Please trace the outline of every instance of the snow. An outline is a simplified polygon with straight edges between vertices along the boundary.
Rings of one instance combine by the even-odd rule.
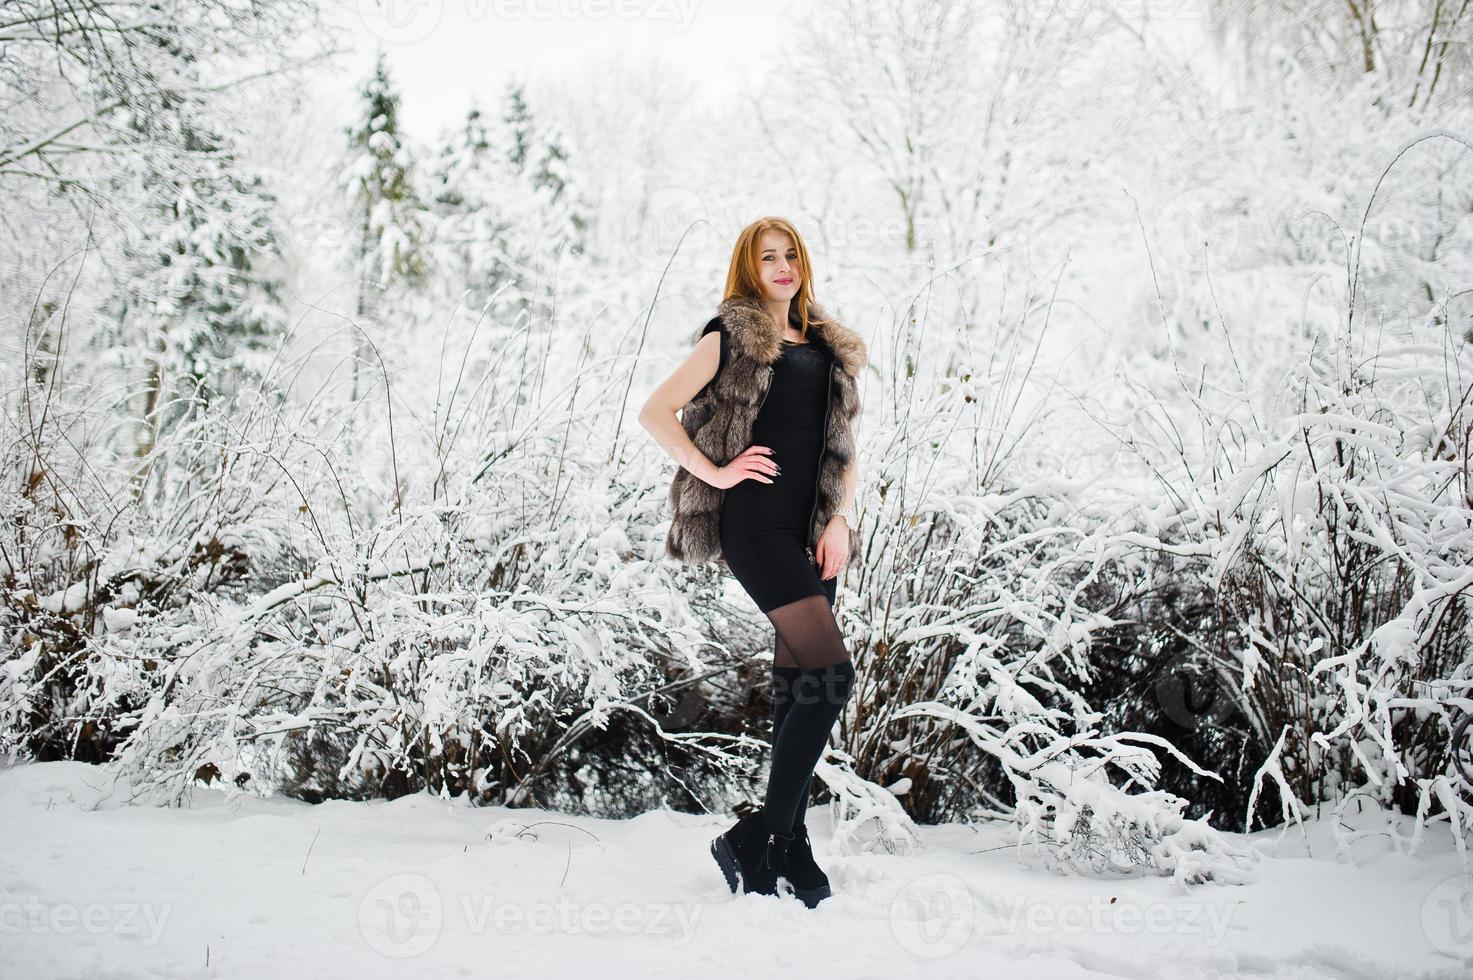
[[[1473,705],[1469,283],[1473,278],[1467,45],[1429,45],[1428,5],[1382,6],[1370,68],[1355,5],[1181,5],[809,4],[761,22],[799,99],[771,98],[766,67],[721,101],[694,101],[660,38],[632,60],[584,63],[566,16],[553,45],[585,69],[448,93],[436,45],[489,30],[503,42],[537,17],[446,20],[425,44],[374,44],[376,67],[362,83],[314,54],[321,37],[297,3],[251,5],[251,18],[213,17],[214,6],[118,0],[193,43],[137,47],[126,32],[60,25],[29,3],[4,30],[13,88],[0,141],[5,227],[20,229],[0,266],[8,491],[0,491],[8,644],[0,650],[0,755],[115,757],[168,808],[123,808],[95,768],[56,762],[0,770],[0,977],[424,972],[740,974],[837,958],[844,975],[1468,976],[1473,913],[1466,877],[1473,794],[1447,743]],[[613,822],[515,808],[540,773],[553,799],[609,800],[676,784],[708,801],[751,765],[763,707],[730,682],[772,661],[771,633],[735,578],[681,570],[664,552],[673,461],[633,423],[633,411],[711,313],[736,230],[762,212],[794,215],[811,241],[815,294],[869,343],[856,442],[865,555],[836,608],[864,683],[817,778],[837,801],[812,821],[840,894],[820,910],[725,893],[704,845],[727,820],[660,810]],[[256,794],[292,782],[346,798],[401,763],[514,807],[479,811],[437,795],[317,806]],[[294,772],[287,731],[342,738],[314,771]],[[909,812],[998,816],[980,826],[912,826]],[[647,711],[652,691],[676,687],[676,725]],[[1210,708],[1189,704],[1182,677],[1212,683]],[[1161,46],[1160,28],[1202,48]],[[734,73],[701,61],[702,83]]]
[[[1346,860],[1336,860],[1328,821],[1308,820],[1304,832],[1230,835],[1263,855],[1256,881],[1241,885],[1205,884],[1180,892],[1159,875],[1094,878],[1049,873],[1020,865],[1005,824],[921,826],[921,846],[913,855],[830,855],[831,826],[825,806],[808,812],[816,857],[829,873],[836,894],[811,911],[792,897],[730,895],[705,848],[731,818],[656,810],[625,820],[604,820],[532,809],[476,808],[422,793],[391,801],[304,803],[200,786],[186,808],[124,806],[126,786],[112,788],[99,767],[73,762],[19,764],[0,772],[0,819],[11,842],[0,864],[0,932],[6,976],[221,977],[539,976],[744,977],[794,970],[849,977],[1222,977],[1465,977],[1473,967],[1473,901],[1450,840],[1433,834],[1413,857],[1396,851],[1384,837],[1361,837]]]
[[[135,608],[125,608],[105,607],[102,613],[107,630],[122,632],[130,629],[137,623],[138,615]]]

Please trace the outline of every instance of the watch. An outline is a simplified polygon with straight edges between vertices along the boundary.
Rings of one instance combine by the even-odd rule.
[[[835,512],[834,516],[842,517],[850,529],[854,528],[857,522],[857,505],[856,501],[851,501],[848,506]]]

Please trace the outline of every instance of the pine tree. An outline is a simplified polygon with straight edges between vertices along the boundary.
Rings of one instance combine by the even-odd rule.
[[[575,193],[568,159],[555,132],[545,132],[533,115],[521,86],[513,82],[508,88],[502,118],[489,121],[478,107],[471,108],[461,129],[446,135],[430,181],[441,243],[435,266],[447,270],[449,291],[456,296],[467,289],[470,308],[478,308],[507,283],[510,303],[519,309],[543,312],[545,288],[561,255],[583,255],[586,242],[582,203]]]
[[[567,156],[561,144],[561,134],[549,126],[545,134],[533,116],[521,84],[513,80],[508,87],[505,121],[511,142],[508,157],[515,171],[534,192],[533,202],[540,219],[537,223],[539,229],[566,243],[572,253],[580,254],[584,251],[586,222],[585,209],[572,188]]]
[[[178,120],[185,157],[164,174],[151,166],[152,157],[140,156],[109,180],[114,201],[131,201],[130,218],[108,259],[117,279],[112,296],[100,305],[102,321],[113,324],[116,354],[144,376],[139,437],[134,452],[141,457],[150,453],[160,434],[213,399],[231,396],[262,377],[286,324],[278,280],[258,270],[279,256],[280,238],[272,216],[275,200],[262,176],[239,165],[227,138],[181,111]]]
[[[436,161],[430,181],[441,246],[435,267],[444,269],[453,295],[468,289],[470,308],[479,308],[501,285],[517,274],[505,254],[505,241],[512,230],[504,220],[498,202],[515,178],[508,154],[493,145],[493,136],[480,109],[473,104],[462,128],[448,137]]]
[[[384,56],[380,52],[373,74],[361,90],[359,119],[346,130],[350,158],[345,174],[357,231],[354,263],[359,285],[356,311],[360,319],[382,313],[387,306],[383,296],[417,288],[427,277],[426,247],[430,237],[426,210],[416,190],[412,154],[401,135],[399,124],[399,97],[391,81]],[[365,341],[359,336],[359,354],[354,363],[352,398],[357,399],[359,390],[359,367],[365,352]]]

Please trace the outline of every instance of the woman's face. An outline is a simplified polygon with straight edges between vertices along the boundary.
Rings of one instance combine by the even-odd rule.
[[[761,288],[769,300],[776,301],[790,300],[798,291],[801,285],[795,246],[792,237],[782,231],[766,230],[759,236],[759,267]]]

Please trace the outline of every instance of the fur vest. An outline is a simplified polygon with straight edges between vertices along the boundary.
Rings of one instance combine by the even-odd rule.
[[[728,333],[728,360],[715,379],[681,410],[681,424],[697,448],[716,465],[724,465],[750,446],[753,427],[770,385],[774,363],[782,353],[783,331],[760,300],[735,295],[721,303],[716,314]],[[817,343],[831,355],[824,447],[816,483],[816,505],[806,544],[812,557],[823,530],[843,500],[843,473],[856,454],[853,419],[859,414],[858,377],[867,360],[867,348],[859,335],[832,318],[817,304],[810,304],[808,340]],[[719,519],[724,492],[678,466],[669,492],[674,515],[666,540],[667,554],[692,566],[721,557]],[[849,528],[850,563],[858,557],[859,540],[856,528]]]

